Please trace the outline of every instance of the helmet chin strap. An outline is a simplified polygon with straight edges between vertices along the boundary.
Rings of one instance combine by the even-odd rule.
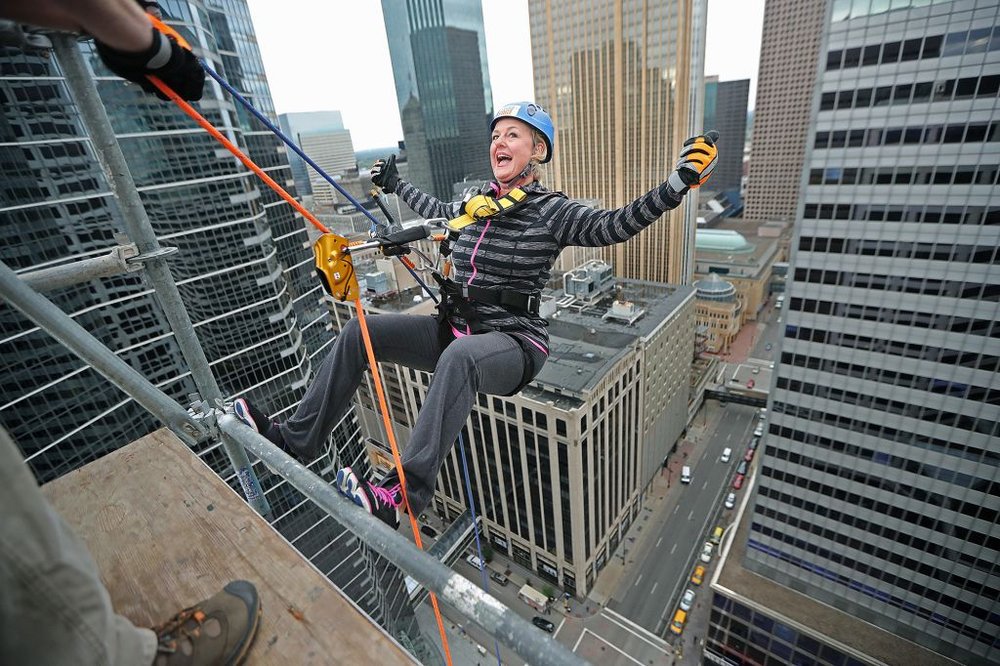
[[[524,169],[511,179],[503,181],[498,179],[498,183],[503,187],[510,188],[513,184],[517,183],[534,171],[535,164],[530,159],[524,168]]]

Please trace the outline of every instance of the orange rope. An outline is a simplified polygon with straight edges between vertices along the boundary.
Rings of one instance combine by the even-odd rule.
[[[196,110],[160,79],[151,75],[146,75],[150,81],[244,164],[256,174],[281,197],[291,205],[323,233],[331,233],[326,227],[236,146],[231,142]],[[418,523],[410,510],[406,492],[405,475],[402,468],[401,460],[388,413],[388,408],[377,366],[362,305],[360,299],[355,299],[355,304],[370,366],[380,405],[380,409],[387,432],[401,486],[404,502],[416,543],[419,548],[423,550]],[[451,654],[437,597],[433,592],[429,592],[448,666],[452,666]]]
[[[157,76],[147,75],[148,79],[162,92],[166,95],[197,123],[225,147],[247,167],[257,175],[283,199],[315,226],[319,230],[324,233],[330,233],[329,229],[324,225],[310,212],[297,201],[265,172],[196,110],[161,80]]]
[[[422,541],[418,524],[416,518],[410,509],[406,487],[405,473],[402,466],[401,459],[390,418],[384,392],[361,301],[357,299],[354,301],[369,364],[379,402],[380,410],[394,460],[396,470],[398,475],[404,503],[416,544],[422,550]],[[430,591],[430,597],[437,621],[447,664],[451,666],[452,662],[451,655],[436,595]]]

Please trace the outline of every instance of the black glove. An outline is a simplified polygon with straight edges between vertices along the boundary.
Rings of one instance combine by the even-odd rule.
[[[381,188],[384,193],[393,195],[400,180],[396,166],[396,155],[392,153],[389,157],[376,160],[370,171],[370,176],[373,184]]]
[[[185,100],[196,101],[202,98],[205,76],[205,72],[192,52],[180,46],[175,39],[164,34],[151,26],[152,44],[143,52],[124,52],[96,41],[97,51],[105,65],[114,73],[141,86],[145,91],[154,93],[161,99],[165,100],[169,99],[146,78],[147,74],[155,75]]]
[[[683,195],[690,189],[698,188],[706,182],[713,172],[717,162],[717,149],[715,145],[719,137],[719,132],[712,130],[703,135],[691,138],[685,141],[683,150],[673,172],[668,179],[669,186],[678,194]]]

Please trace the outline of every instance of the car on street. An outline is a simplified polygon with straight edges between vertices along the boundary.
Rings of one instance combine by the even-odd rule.
[[[690,611],[695,599],[695,590],[688,588],[683,595],[679,605],[681,610]]]
[[[733,490],[740,490],[745,480],[745,474],[736,474],[733,480],[732,485]]]
[[[532,619],[532,623],[537,627],[549,633],[554,633],[555,625],[550,621],[542,617],[538,616],[534,616]]]
[[[752,450],[756,450],[759,446],[760,438],[758,437],[752,437],[748,444],[748,448]]]
[[[745,461],[741,461],[737,466],[736,470],[736,474],[741,474],[745,475],[748,470],[748,463]]]
[[[722,537],[724,533],[724,528],[720,525],[715,527],[712,534],[710,538],[710,542],[717,545],[721,542]]]
[[[748,462],[752,461],[753,458],[756,450],[748,448],[745,453],[744,457],[744,461]]]
[[[670,631],[675,634],[679,635],[682,633],[687,617],[687,612],[683,610],[677,609],[670,626]]]
[[[752,434],[756,437],[762,437],[764,433],[763,424],[758,424],[754,430]]]
[[[699,559],[703,562],[707,563],[711,561],[712,556],[714,547],[712,543],[706,541],[700,554]]]
[[[473,554],[474,555],[469,555],[465,558],[468,563],[475,568],[479,570],[483,569],[483,564],[479,557]]]
[[[695,568],[691,577],[690,582],[694,585],[701,585],[705,574],[705,567],[699,564]]]
[[[727,509],[732,509],[735,507],[736,499],[736,494],[733,492],[729,492],[724,502],[724,507]]]
[[[505,586],[508,584],[509,580],[506,575],[495,571],[490,572],[490,579],[497,583],[497,584],[501,586]]]
[[[730,462],[731,458],[732,449],[728,447],[724,449],[719,459],[721,463],[726,463]]]
[[[437,531],[430,525],[426,524],[422,524],[420,528],[421,533],[431,538],[437,538]]]

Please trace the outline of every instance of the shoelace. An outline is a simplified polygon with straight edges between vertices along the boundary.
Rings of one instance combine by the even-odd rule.
[[[204,612],[196,608],[189,608],[183,610],[172,618],[161,625],[152,628],[158,639],[158,644],[157,648],[159,652],[172,653],[176,651],[178,640],[186,636],[196,638],[200,634],[201,626],[207,618]],[[195,626],[189,629],[184,626],[190,620],[194,620]]]
[[[399,505],[399,498],[400,485],[398,484],[390,488],[386,488],[369,483],[369,488],[374,496],[383,504],[395,508]]]

